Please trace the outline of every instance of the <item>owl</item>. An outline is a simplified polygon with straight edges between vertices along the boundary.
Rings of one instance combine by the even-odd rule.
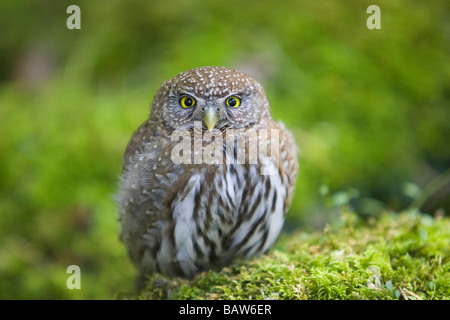
[[[224,67],[200,67],[183,72],[163,83],[154,96],[149,117],[134,133],[125,151],[119,190],[117,198],[121,228],[120,237],[127,249],[130,258],[138,270],[141,281],[154,272],[190,279],[203,271],[221,268],[236,259],[248,259],[265,253],[275,242],[282,228],[288,208],[292,200],[298,168],[297,149],[292,135],[283,124],[272,119],[264,90],[260,83],[244,73]]]

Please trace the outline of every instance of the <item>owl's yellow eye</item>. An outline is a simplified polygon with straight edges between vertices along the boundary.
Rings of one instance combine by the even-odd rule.
[[[239,107],[241,103],[241,99],[239,97],[235,96],[230,96],[226,101],[226,105],[231,107],[235,108]]]
[[[189,96],[185,96],[181,98],[179,104],[184,108],[189,108],[193,107],[196,103],[196,100],[193,98]]]

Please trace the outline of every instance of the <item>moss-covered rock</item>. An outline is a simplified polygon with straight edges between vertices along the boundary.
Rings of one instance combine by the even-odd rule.
[[[398,214],[384,214],[378,219],[363,220],[351,213],[343,213],[338,223],[319,232],[311,233],[299,232],[283,235],[275,248],[261,258],[235,264],[221,270],[202,273],[192,281],[168,278],[161,275],[154,275],[149,280],[147,288],[138,294],[123,294],[121,298],[136,299],[450,299],[450,219],[425,215],[414,212]]]

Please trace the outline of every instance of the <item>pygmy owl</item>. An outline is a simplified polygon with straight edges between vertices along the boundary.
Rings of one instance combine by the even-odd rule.
[[[137,129],[128,145],[124,156],[120,190],[117,197],[121,227],[121,239],[127,247],[129,255],[139,272],[141,279],[154,272],[161,272],[171,276],[190,278],[205,270],[226,265],[236,258],[250,258],[266,252],[274,243],[280,232],[293,195],[298,167],[295,141],[283,124],[273,120],[269,111],[269,104],[262,86],[248,75],[225,67],[202,67],[183,72],[162,84],[154,97],[149,118]]]

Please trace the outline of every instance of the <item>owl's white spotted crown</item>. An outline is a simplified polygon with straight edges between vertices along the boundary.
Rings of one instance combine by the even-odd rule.
[[[175,94],[185,92],[191,92],[203,97],[206,98],[213,96],[218,97],[222,97],[234,93],[239,92],[243,94],[255,91],[262,90],[262,86],[255,80],[244,73],[225,67],[203,67],[192,69],[181,73],[166,82],[161,86],[170,93]]]

